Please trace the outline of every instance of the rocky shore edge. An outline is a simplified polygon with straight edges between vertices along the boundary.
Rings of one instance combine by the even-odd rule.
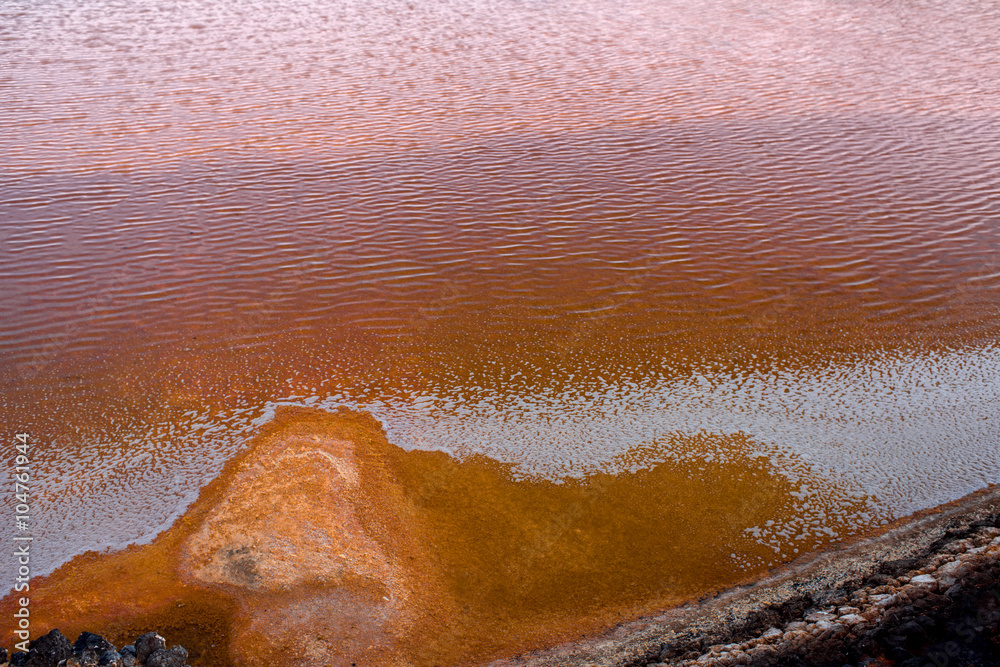
[[[0,667],[190,667],[187,663],[188,653],[181,645],[175,645],[168,649],[164,638],[155,632],[148,632],[138,637],[134,642],[119,649],[100,635],[88,632],[81,633],[75,642],[71,643],[58,629],[54,629],[29,643],[28,652],[18,651],[9,656],[6,648],[0,648]]]
[[[651,667],[666,665],[674,667],[788,666],[809,665],[839,667],[846,665],[915,667],[955,665],[981,667],[1000,664],[1000,524],[996,515],[955,534],[924,557],[887,561],[862,581],[845,582],[842,587],[799,596],[751,615],[745,626],[732,633],[727,641],[714,641],[710,636],[665,644],[656,660],[646,663]]]
[[[739,665],[758,667],[981,667],[1000,664],[1000,488],[993,485],[959,500],[900,520],[876,535],[862,537],[796,561],[764,577],[669,611],[620,625],[600,635],[491,663],[491,667],[712,667]]]

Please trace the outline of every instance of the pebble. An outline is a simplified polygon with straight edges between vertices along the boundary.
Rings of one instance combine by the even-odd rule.
[[[946,562],[950,562],[953,558],[952,556],[941,554],[935,556],[929,561],[927,565],[928,571],[932,571],[936,569]]]
[[[952,542],[946,545],[942,550],[947,553],[956,554],[967,550],[975,546],[971,539],[965,539]]]
[[[817,611],[809,614],[805,617],[807,622],[812,622],[817,623],[821,621],[829,621],[833,620],[836,616],[830,612]]]
[[[124,667],[122,657],[116,650],[111,649],[104,652],[99,659],[98,662],[99,667]]]
[[[861,616],[855,613],[852,613],[841,616],[838,621],[849,626],[852,626],[865,622],[865,619]]]
[[[788,632],[793,632],[805,629],[807,624],[802,621],[794,621],[787,624],[785,627],[786,634]]]
[[[762,634],[760,638],[767,642],[774,641],[782,637],[783,633],[781,630],[775,627],[771,627]]]
[[[164,638],[155,632],[151,632],[142,635],[136,639],[134,644],[136,655],[136,661],[140,663],[145,663],[149,656],[158,650],[166,648],[166,643]]]
[[[776,652],[775,647],[768,645],[762,645],[751,649],[746,653],[752,658],[761,658],[775,654]]]
[[[783,636],[783,641],[790,642],[810,636],[808,632],[803,629],[797,629],[785,633]]]
[[[126,645],[120,651],[123,667],[136,667],[137,663],[135,649],[133,645]]]
[[[968,565],[961,560],[956,560],[941,566],[937,571],[937,576],[960,576],[968,570]]]
[[[102,655],[108,650],[114,651],[115,647],[109,642],[101,636],[88,632],[82,632],[72,647],[73,651],[78,654],[88,650],[94,651],[98,657]]]
[[[842,615],[855,614],[859,614],[861,610],[856,607],[845,606],[838,608],[838,614]]]
[[[185,667],[186,660],[188,656],[188,652],[180,645],[176,645],[169,649],[160,649],[150,654],[146,662],[146,667]]]
[[[861,615],[867,622],[873,622],[878,619],[882,611],[880,607],[874,606],[864,611]]]
[[[898,604],[901,600],[899,594],[893,594],[887,596],[874,604],[881,608],[887,608]]]
[[[949,587],[956,583],[959,577],[963,576],[970,569],[968,565],[960,560],[957,560],[944,565],[937,570],[936,575],[937,579],[943,587]]]
[[[933,576],[929,574],[922,574],[914,577],[910,579],[910,584],[918,585],[923,586],[932,586],[937,583],[937,579]]]

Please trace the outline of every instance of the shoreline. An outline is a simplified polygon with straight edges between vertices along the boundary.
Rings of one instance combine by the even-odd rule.
[[[640,514],[644,500],[675,488],[681,474],[667,467],[629,479],[615,477],[564,487],[511,481],[503,469],[488,461],[454,461],[442,453],[406,452],[388,443],[380,424],[365,412],[288,409],[277,415],[201,494],[184,516],[152,542],[111,554],[86,554],[32,584],[32,625],[40,634],[57,627],[68,633],[95,632],[119,644],[152,629],[173,637],[191,651],[192,664],[202,667],[356,664],[543,666],[598,664],[608,667],[638,667],[681,658],[716,643],[745,642],[765,615],[781,625],[792,622],[788,602],[866,579],[885,562],[921,556],[950,530],[1000,512],[1000,489],[990,487],[948,504],[903,518],[837,545],[826,544],[788,564],[752,575],[730,576],[689,594],[631,599],[614,581],[599,581],[611,596],[596,603],[580,594],[587,589],[579,574],[596,565],[634,575],[643,542],[656,517]],[[759,501],[748,508],[739,492],[725,503],[683,510],[688,522],[722,517],[722,527],[738,535],[740,511],[776,512],[772,503],[791,494],[765,467],[743,487]],[[711,548],[698,542],[699,536],[720,537],[708,523],[689,535],[676,530],[669,536],[672,552],[655,553],[657,569],[642,573],[663,581],[714,566]],[[588,542],[578,536],[596,521],[617,520],[631,506],[636,532],[626,533],[615,523],[615,550],[594,552],[587,560],[571,561]],[[538,580],[554,562],[561,580]],[[539,600],[550,607],[524,610],[523,604]],[[472,577],[458,566],[476,562]],[[0,614],[13,603],[10,595],[0,603]],[[527,527],[509,521],[534,517]],[[473,523],[488,532],[466,532]]]

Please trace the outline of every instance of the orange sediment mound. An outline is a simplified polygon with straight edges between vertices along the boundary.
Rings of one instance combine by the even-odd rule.
[[[78,557],[44,580],[32,582],[33,635],[37,636],[56,626],[70,637],[83,630],[98,631],[117,644],[125,643],[142,628],[155,628],[187,648],[195,665],[337,665],[339,655],[369,664],[387,662],[419,621],[418,613],[435,607],[443,587],[432,579],[433,569],[425,566],[412,531],[412,509],[380,460],[386,443],[379,424],[366,415],[286,409],[209,485],[183,517],[152,543],[105,556],[90,554]]]
[[[752,457],[750,441],[733,436],[700,436],[686,441],[693,449],[722,447],[735,456],[646,461],[636,452],[634,472],[561,481],[515,480],[508,466],[477,457],[459,462],[442,453],[404,451],[388,443],[379,423],[367,414],[289,408],[280,412],[244,453],[235,458],[175,525],[148,544],[109,555],[85,554],[31,585],[33,636],[57,626],[70,637],[84,630],[100,633],[119,645],[153,628],[190,650],[190,663],[201,666],[445,665],[477,662],[567,640],[743,580],[775,564],[774,547],[753,530],[768,525],[792,525],[803,512],[803,482],[778,473],[766,457]],[[829,524],[849,521],[844,508],[864,509],[865,502],[825,488]],[[821,537],[808,535],[795,544],[801,551],[822,545]],[[14,596],[7,597],[0,611],[13,608]]]

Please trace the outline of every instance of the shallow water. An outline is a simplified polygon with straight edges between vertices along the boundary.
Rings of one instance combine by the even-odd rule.
[[[678,461],[717,456],[677,446],[704,436],[749,440],[794,480],[798,464],[845,493],[874,498],[872,508],[801,503],[802,524],[845,531],[952,499],[997,479],[1000,435],[1000,97],[995,46],[1000,14],[990,2],[731,2],[471,1],[227,3],[85,1],[5,4],[0,13],[0,245],[1,250],[0,397],[7,429],[36,437],[36,573],[50,570],[74,554],[149,538],[174,518],[279,404],[370,409],[402,448],[485,455],[513,465],[517,475],[554,480],[651,466],[628,453],[650,449]],[[765,533],[754,537],[783,556],[795,553],[792,536]]]

